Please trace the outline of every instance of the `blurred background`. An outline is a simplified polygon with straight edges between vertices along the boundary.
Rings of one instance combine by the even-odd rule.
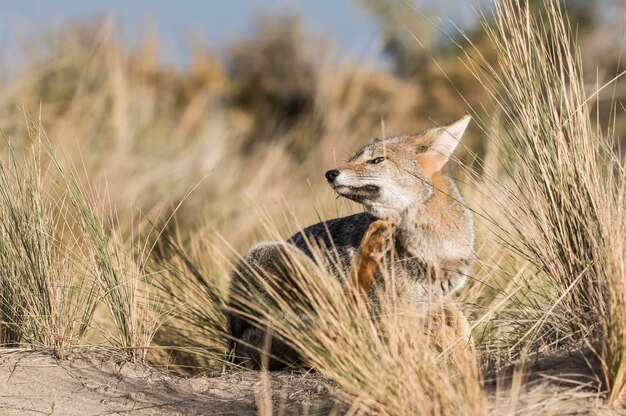
[[[53,4],[45,1],[28,0],[23,2],[4,2],[0,19],[0,40],[5,51],[12,38],[19,35],[20,31],[27,33],[56,30],[80,22],[93,21],[109,15],[116,20],[118,34],[128,44],[138,44],[148,34],[157,35],[160,41],[161,59],[184,66],[194,52],[190,42],[195,38],[219,47],[239,38],[252,36],[255,32],[255,22],[261,16],[300,16],[304,27],[309,30],[328,37],[336,45],[343,56],[347,55],[375,60],[380,59],[381,44],[377,19],[370,8],[385,7],[384,3],[366,5],[357,1],[334,2],[329,0],[313,1],[281,0],[236,0],[215,5],[201,2],[186,2],[174,7],[167,1],[139,1],[130,3],[122,1],[99,1],[85,2],[64,0]],[[458,25],[471,25],[476,23],[476,14],[473,9],[488,3],[484,1],[450,3],[441,10]],[[422,7],[436,2],[422,1],[414,4]]]
[[[477,119],[490,110],[480,82],[466,69],[466,61],[479,53],[495,64],[490,43],[485,35],[492,7],[489,1],[371,0],[334,1],[236,0],[226,2],[162,1],[44,1],[0,1],[0,128],[5,139],[0,146],[12,143],[15,149],[25,149],[34,138],[28,126],[41,123],[54,147],[73,163],[94,194],[114,211],[121,228],[129,232],[146,218],[151,225],[173,216],[165,232],[177,232],[182,240],[221,235],[238,251],[260,238],[259,210],[282,225],[280,231],[287,237],[296,225],[283,221],[285,211],[293,212],[303,226],[322,217],[346,214],[360,208],[335,198],[322,175],[373,137],[414,133],[438,123],[444,124],[469,112]],[[619,82],[594,95],[594,91],[623,71],[624,36],[626,5],[622,0],[567,0],[565,4],[582,50],[590,100],[597,112],[597,128],[615,130],[616,147],[626,139],[626,125],[615,123],[615,113],[625,111],[626,84]],[[467,169],[480,170],[491,149],[477,124],[472,125],[458,156]],[[539,9],[540,0],[529,0],[529,7]]]

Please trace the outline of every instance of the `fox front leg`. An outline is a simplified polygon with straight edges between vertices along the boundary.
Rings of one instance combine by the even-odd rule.
[[[369,293],[374,277],[382,260],[392,247],[394,235],[396,230],[396,222],[390,219],[386,219],[374,221],[370,224],[359,246],[356,258],[355,277],[357,288],[360,293],[365,296]]]

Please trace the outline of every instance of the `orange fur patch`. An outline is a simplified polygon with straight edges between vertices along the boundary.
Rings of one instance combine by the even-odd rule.
[[[449,199],[452,191],[449,181],[445,179],[447,178],[439,171],[432,174],[432,185],[435,191],[436,197],[442,198]]]
[[[421,154],[417,156],[417,161],[420,168],[424,174],[428,177],[433,175],[441,170],[447,159],[442,155],[425,154]]]
[[[357,255],[356,274],[356,281],[358,290],[361,294],[366,296],[370,289],[376,273],[382,259],[389,248],[392,226],[383,220],[377,220],[370,225],[360,244]]]
[[[371,287],[374,277],[378,269],[378,263],[374,260],[370,258],[361,258],[358,263],[357,272],[357,283],[359,291],[362,295],[367,296]]]

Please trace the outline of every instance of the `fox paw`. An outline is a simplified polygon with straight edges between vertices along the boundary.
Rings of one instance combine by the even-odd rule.
[[[384,257],[392,248],[393,240],[396,229],[396,221],[384,220],[377,220],[371,223],[365,235],[361,244],[361,255],[376,262],[380,262]]]
[[[451,294],[455,293],[463,287],[466,283],[468,279],[467,275],[461,274],[454,274],[449,276],[445,279],[441,281],[441,288],[444,294]]]
[[[385,255],[391,250],[396,229],[395,221],[377,220],[370,224],[367,231],[360,244],[357,256],[356,271],[356,280],[357,286],[361,294],[366,295],[368,294],[375,275]]]

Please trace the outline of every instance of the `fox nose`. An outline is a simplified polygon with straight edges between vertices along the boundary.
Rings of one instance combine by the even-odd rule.
[[[333,182],[335,179],[340,173],[340,171],[336,169],[334,169],[327,171],[325,174],[325,176],[328,182]]]

